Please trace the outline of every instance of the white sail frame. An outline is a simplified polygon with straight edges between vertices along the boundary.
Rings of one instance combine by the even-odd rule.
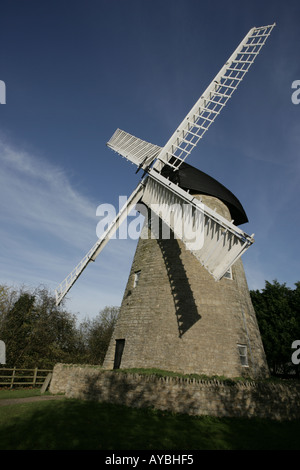
[[[251,29],[212,81],[167,142],[159,154],[155,163],[155,167],[160,171],[166,163],[175,169],[179,168],[183,161],[187,158],[227,103],[250,68],[272,31],[275,25],[275,24],[257,28],[255,27]]]
[[[210,273],[216,280],[220,280],[228,270],[245,251],[253,244],[254,240],[253,235],[250,236],[242,230],[210,208],[193,196],[152,169],[149,173],[142,198],[142,202],[147,205],[150,210],[157,214],[174,232],[176,237],[181,239],[187,248],[200,262]],[[195,231],[195,225],[197,228],[197,239],[193,240],[191,236]],[[189,206],[195,210],[184,212],[184,205]],[[182,224],[184,224],[184,230],[182,230]]]
[[[153,161],[157,156],[161,150],[161,147],[150,143],[136,137],[118,128],[113,135],[107,143],[107,146],[120,155],[138,166],[143,168],[147,168]]]
[[[94,245],[74,269],[59,285],[55,290],[56,304],[59,305],[67,293],[90,262],[95,260],[108,242],[113,236],[119,227],[129,214],[133,208],[141,198],[145,185],[142,181],[133,192],[107,229]]]

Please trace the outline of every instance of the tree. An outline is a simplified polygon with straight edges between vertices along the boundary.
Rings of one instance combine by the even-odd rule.
[[[113,330],[114,329],[119,311],[119,307],[110,306],[112,307],[106,307],[101,311],[99,312],[98,316],[93,319],[87,319],[80,325],[81,337],[84,341],[86,354],[85,355],[85,362],[93,364],[102,364],[104,360],[105,356]]]
[[[18,297],[18,292],[13,289],[12,288],[5,285],[0,285],[0,333],[1,331],[1,326],[5,316],[6,316],[7,312],[11,309],[13,305],[16,301]]]
[[[47,291],[47,289],[41,287],[32,292],[21,290],[18,296],[10,307],[3,310],[1,314],[0,331],[0,337],[6,343],[7,359],[7,367],[13,366],[26,368],[39,367],[50,368],[57,362],[76,362],[80,359],[83,349],[79,334],[76,325],[76,321],[74,316],[64,310],[63,307],[57,307],[55,301],[54,296]]]
[[[4,315],[16,300],[18,296],[17,291],[5,285],[0,285],[0,322],[3,314]]]
[[[252,301],[256,314],[260,330],[269,367],[271,371],[274,375],[287,374],[292,371],[298,375],[299,369],[297,365],[292,364],[291,359],[292,351],[291,346],[294,340],[300,339],[300,283],[297,283],[295,291],[285,285],[285,283],[281,284],[276,280],[272,283],[265,281],[265,288],[260,291],[250,291]]]
[[[119,307],[105,307],[95,319],[85,320],[78,328],[75,316],[65,310],[62,304],[57,308],[54,296],[44,287],[39,287],[33,291],[23,288],[17,290],[4,286],[0,286],[0,339],[6,343],[6,359],[7,367],[30,368],[36,367],[45,368],[52,368],[57,362],[72,363],[81,363],[102,364],[109,343],[119,310]]]
[[[31,335],[31,328],[33,308],[35,297],[28,293],[21,293],[20,297],[15,302],[11,309],[8,310],[3,322],[1,336],[6,344],[7,354],[7,364],[9,365],[13,359],[14,365],[21,364],[24,360],[24,353],[31,341],[30,337]]]

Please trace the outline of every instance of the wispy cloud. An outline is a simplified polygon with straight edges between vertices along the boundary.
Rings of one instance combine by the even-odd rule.
[[[91,224],[95,224],[95,205],[80,193],[74,190],[63,171],[46,161],[0,142],[0,162],[1,166],[0,181],[0,202],[1,218],[15,227],[25,228],[38,234],[42,231],[46,231],[56,237],[68,242],[76,247],[82,245],[79,241],[83,236],[88,238]],[[80,239],[78,235],[78,228],[80,224]]]
[[[62,168],[52,165],[49,161],[15,148],[6,142],[0,139],[0,212],[1,216],[0,235],[0,283],[19,285],[23,284],[32,286],[41,283],[53,288],[70,272],[96,241],[96,227],[99,220],[96,216],[96,203],[75,189],[67,175]],[[120,300],[120,292],[114,295],[113,289],[106,285],[115,277],[115,269],[119,270],[118,278],[124,283],[130,266],[134,242],[114,240],[106,249],[98,266],[97,278],[105,295],[102,301],[114,303],[114,299]],[[92,268],[82,281],[82,292],[76,296],[89,312],[90,285],[96,282],[91,276],[94,272]],[[117,260],[114,270],[110,268],[113,259]],[[93,299],[93,309],[97,308],[97,299]],[[98,310],[103,306],[98,298]],[[74,309],[79,308],[73,304]]]

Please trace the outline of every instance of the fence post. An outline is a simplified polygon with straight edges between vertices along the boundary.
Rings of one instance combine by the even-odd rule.
[[[12,375],[11,380],[10,388],[13,388],[14,379],[16,370],[16,366],[14,366]]]
[[[38,368],[35,368],[34,370],[33,385],[34,387],[36,385],[36,381]]]

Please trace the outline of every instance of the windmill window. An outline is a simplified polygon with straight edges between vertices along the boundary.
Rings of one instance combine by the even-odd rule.
[[[134,274],[134,282],[133,287],[135,288],[137,285],[138,284],[141,272],[141,270],[137,271]]]
[[[247,367],[248,367],[248,361],[247,346],[245,345],[239,344],[237,345],[240,358],[241,364],[242,366]]]
[[[233,280],[232,270],[231,266],[226,272],[224,275],[224,278],[228,279]]]

